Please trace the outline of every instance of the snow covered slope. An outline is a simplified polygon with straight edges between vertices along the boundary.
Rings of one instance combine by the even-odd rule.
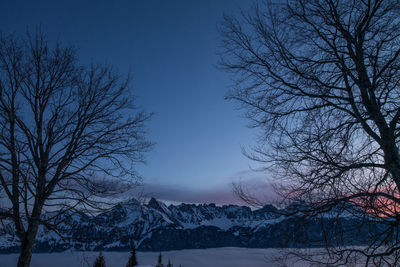
[[[46,252],[63,251],[68,249],[79,250],[128,250],[134,245],[140,250],[156,251],[234,246],[239,247],[290,247],[317,246],[321,244],[314,241],[322,238],[321,234],[320,223],[317,219],[305,221],[301,218],[284,218],[274,206],[269,205],[257,210],[252,210],[246,206],[237,206],[233,205],[219,206],[212,204],[195,205],[191,204],[172,205],[168,206],[153,198],[147,204],[143,204],[134,199],[120,203],[108,211],[92,217],[85,214],[75,214],[66,218],[64,223],[59,226],[62,237],[41,226],[38,234],[35,249],[40,252]],[[16,236],[12,222],[3,220],[0,224],[0,252],[7,253],[19,251],[19,242]],[[343,218],[342,225],[354,225],[355,221],[350,218]],[[363,240],[352,240],[358,244]],[[363,236],[361,227],[359,236]],[[330,225],[327,218],[325,224]],[[314,240],[312,244],[307,241]]]

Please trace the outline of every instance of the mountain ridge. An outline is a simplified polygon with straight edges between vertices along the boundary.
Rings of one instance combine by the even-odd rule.
[[[230,205],[218,206],[214,204],[191,204],[167,205],[152,197],[149,202],[144,204],[134,199],[119,203],[109,210],[95,216],[77,213],[67,218],[66,222],[60,225],[61,238],[41,225],[38,234],[35,247],[35,252],[48,252],[68,250],[129,250],[133,245],[140,250],[153,251],[200,248],[224,247],[228,246],[261,248],[276,247],[289,247],[322,246],[322,225],[337,227],[335,223],[335,218],[306,219],[300,216],[284,217],[285,209],[278,209],[270,204],[258,209],[252,210],[247,206]],[[3,220],[0,226],[0,253],[18,252],[19,248],[19,242],[17,238],[11,221]],[[339,219],[341,227],[348,228],[358,223],[357,218],[344,217]],[[364,240],[360,238],[349,238],[346,243],[362,244]],[[358,229],[361,238],[368,230],[362,227]]]

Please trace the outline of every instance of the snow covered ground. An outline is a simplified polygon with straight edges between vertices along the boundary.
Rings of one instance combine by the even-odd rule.
[[[162,252],[164,266],[170,260],[174,267],[179,267],[180,263],[182,267],[279,267],[284,267],[288,266],[295,267],[305,267],[311,265],[308,263],[291,260],[276,262],[271,261],[273,257],[278,257],[284,254],[284,251],[279,249],[261,249],[239,248],[225,247],[227,248],[199,249]],[[68,251],[61,253],[52,253],[34,254],[32,260],[31,267],[91,267],[96,257],[99,253],[97,252],[81,252]],[[103,252],[105,258],[107,267],[125,267],[130,253],[128,252]],[[159,252],[137,252],[137,257],[140,267],[154,267],[156,263]],[[18,255],[14,254],[0,255],[0,267],[11,267],[16,266]],[[356,266],[361,263],[357,262]]]
[[[179,263],[184,267],[254,267],[281,266],[268,262],[267,258],[277,253],[282,253],[277,249],[259,249],[237,248],[215,248],[213,249],[200,249],[162,252],[163,258],[163,262],[165,266],[169,259],[174,265],[174,267],[179,267]],[[98,252],[76,252],[68,251],[61,253],[46,253],[33,255],[31,267],[45,267],[49,266],[64,267],[91,267]],[[105,258],[107,267],[125,267],[130,253],[128,252],[103,252]],[[141,267],[152,267],[157,263],[158,252],[137,252],[137,258]],[[18,254],[9,254],[7,255],[0,255],[0,267],[9,267],[16,266]],[[289,266],[308,266],[303,264],[295,264]]]

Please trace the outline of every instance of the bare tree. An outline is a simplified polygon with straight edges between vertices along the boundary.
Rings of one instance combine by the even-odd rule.
[[[372,232],[367,248],[337,249],[337,256],[330,263],[343,264],[349,255],[364,255],[367,259],[366,266],[370,263],[391,265],[387,256],[393,256],[400,250],[400,240],[398,234],[400,213],[400,157],[399,152],[400,138],[400,2],[396,0],[293,0],[283,1],[267,1],[239,17],[225,17],[220,29],[223,37],[222,66],[235,75],[237,81],[233,90],[228,94],[228,98],[237,102],[251,122],[251,126],[261,130],[260,143],[247,156],[264,164],[265,168],[271,171],[278,182],[279,191],[286,201],[304,201],[309,208],[303,211],[311,216],[331,211],[337,207],[357,206],[363,208],[362,219],[368,221],[375,220],[380,226],[375,236]],[[247,200],[253,201],[240,186],[235,189]]]
[[[37,232],[41,224],[51,230],[56,230],[64,215],[83,209],[92,211],[107,206],[108,197],[122,190],[139,178],[135,171],[136,164],[144,161],[143,155],[153,144],[146,140],[145,123],[151,115],[135,109],[132,96],[129,91],[129,79],[115,74],[110,67],[99,65],[84,66],[79,63],[75,48],[65,47],[58,43],[52,46],[41,32],[21,38],[13,35],[0,35],[0,193],[3,198],[0,213],[1,217],[11,219],[21,243],[21,251],[17,266],[29,266]],[[51,211],[50,215],[44,216],[43,211]]]

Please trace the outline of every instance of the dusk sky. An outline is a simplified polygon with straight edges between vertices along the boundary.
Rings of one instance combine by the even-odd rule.
[[[155,114],[148,126],[150,139],[156,143],[154,150],[147,155],[147,165],[137,167],[146,184],[144,191],[162,199],[172,201],[197,202],[238,203],[231,191],[231,183],[240,179],[249,180],[258,187],[264,174],[249,171],[249,164],[254,165],[241,152],[241,146],[247,147],[254,142],[256,131],[246,128],[247,121],[240,117],[241,112],[234,109],[234,104],[223,99],[232,82],[227,74],[217,68],[220,39],[217,27],[224,13],[231,14],[252,6],[250,1],[229,0],[189,1],[73,1],[3,1],[0,10],[1,29],[5,32],[24,33],[28,27],[33,30],[40,25],[52,41],[58,38],[65,44],[75,45],[81,60],[86,63],[95,62],[106,63],[113,66],[121,75],[131,71],[133,91],[138,98],[136,105]]]

